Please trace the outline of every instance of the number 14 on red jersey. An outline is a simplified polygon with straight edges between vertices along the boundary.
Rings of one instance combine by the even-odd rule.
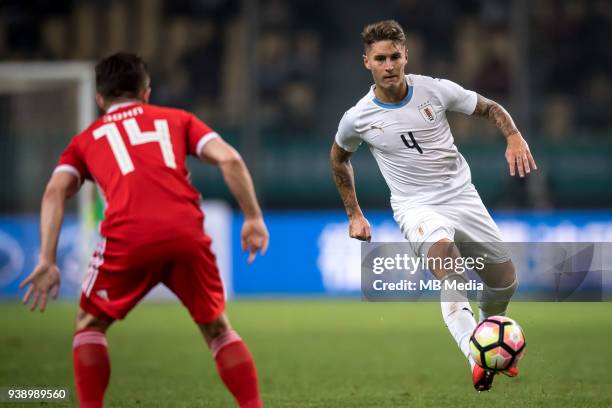
[[[176,162],[171,142],[168,124],[167,120],[159,119],[154,121],[155,131],[141,131],[135,119],[131,118],[121,122],[128,136],[131,145],[138,145],[155,142],[159,143],[164,163],[171,168],[176,169]],[[103,125],[94,131],[93,135],[96,140],[106,137],[122,174],[125,175],[135,170],[134,166],[116,123],[108,123]]]

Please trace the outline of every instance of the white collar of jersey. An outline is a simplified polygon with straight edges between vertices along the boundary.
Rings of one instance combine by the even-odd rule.
[[[107,110],[106,113],[107,114],[119,109],[136,104],[140,103],[140,101],[125,101],[127,102],[123,102],[111,105]]]

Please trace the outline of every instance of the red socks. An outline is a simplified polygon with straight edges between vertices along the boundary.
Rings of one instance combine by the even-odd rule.
[[[81,331],[76,332],[73,341],[73,364],[74,368],[77,393],[81,408],[99,408],[103,407],[103,402],[104,394],[109,382],[110,374],[110,363],[105,334],[99,331],[86,329]]]
[[[73,344],[73,360],[77,393],[81,408],[102,408],[104,396],[110,377],[110,363],[105,334],[95,330],[84,330],[75,333]],[[211,350],[215,359],[218,372],[225,385],[235,398],[241,408],[259,408],[263,406],[259,395],[257,374],[251,353],[236,332],[230,330],[215,338],[210,344]]]
[[[263,405],[259,395],[257,374],[251,353],[235,331],[230,330],[211,340],[210,347],[216,362],[218,372],[225,385],[235,398],[241,408],[261,408]]]

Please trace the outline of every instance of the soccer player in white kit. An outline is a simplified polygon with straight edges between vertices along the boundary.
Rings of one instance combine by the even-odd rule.
[[[363,58],[364,65],[372,74],[374,83],[366,95],[343,115],[331,151],[331,162],[336,184],[349,218],[349,236],[368,242],[371,238],[371,229],[358,204],[350,156],[365,141],[372,153],[391,192],[391,204],[395,219],[416,255],[425,255],[429,258],[440,258],[487,255],[485,267],[479,273],[485,285],[478,298],[480,321],[488,316],[505,314],[508,303],[518,284],[514,267],[503,245],[499,230],[487,211],[471,181],[469,166],[456,148],[445,111],[454,111],[487,118],[495,124],[507,141],[506,157],[510,175],[523,177],[537,167],[528,146],[507,111],[497,103],[447,80],[404,73],[408,58],[403,29],[396,21],[388,20],[366,26],[362,34],[365,51]],[[471,366],[473,386],[479,391],[490,390],[494,376],[474,363],[469,353],[469,339],[476,325],[473,312],[467,298],[455,298],[448,301],[441,300],[442,315],[446,325]],[[433,276],[441,280],[462,278],[456,273],[439,265],[429,265]],[[518,376],[518,367],[513,367],[504,374]]]

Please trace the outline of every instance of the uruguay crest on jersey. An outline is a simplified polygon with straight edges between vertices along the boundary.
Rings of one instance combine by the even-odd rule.
[[[429,123],[435,123],[436,117],[436,113],[432,106],[432,104],[428,101],[418,107],[419,111],[424,119]]]

